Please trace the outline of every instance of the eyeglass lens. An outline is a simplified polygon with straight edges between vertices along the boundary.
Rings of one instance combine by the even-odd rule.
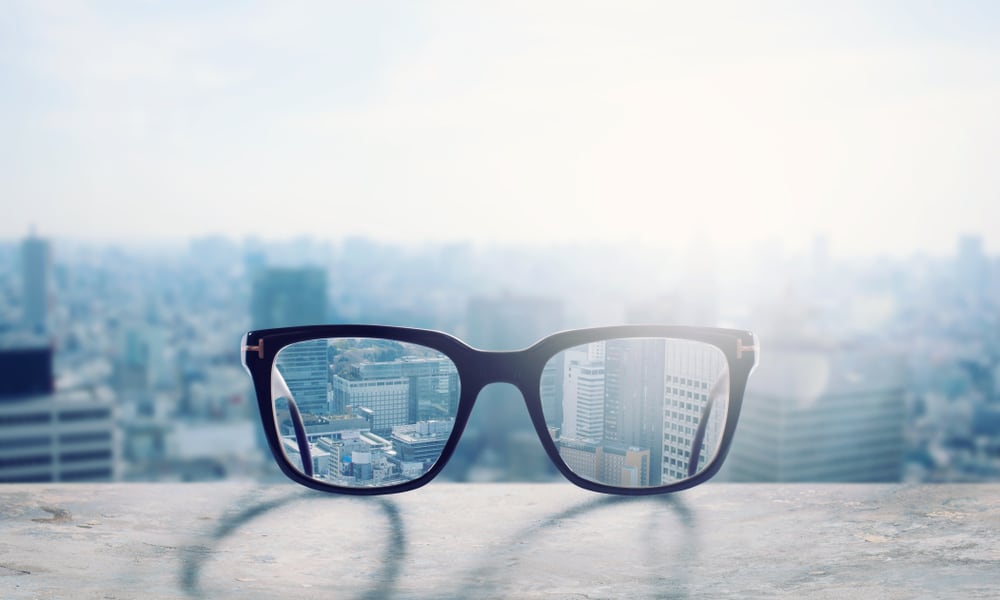
[[[581,477],[613,487],[631,488],[661,486],[692,477],[707,468],[717,452],[727,418],[729,377],[725,355],[715,347],[701,342],[660,338],[638,338],[601,341],[563,351],[548,361],[543,372],[541,387],[542,406],[549,432],[566,467]]]
[[[289,345],[278,353],[272,373],[272,394],[277,429],[284,454],[293,466],[307,475],[342,487],[365,487],[395,485],[418,478],[429,470],[440,457],[454,425],[460,391],[457,369],[452,361],[435,350],[415,344],[372,338],[338,338],[305,341]],[[299,415],[308,444],[303,443],[295,428],[295,408]]]

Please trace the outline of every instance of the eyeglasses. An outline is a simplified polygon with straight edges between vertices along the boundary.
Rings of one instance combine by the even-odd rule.
[[[480,391],[490,383],[512,383],[521,393],[542,446],[559,471],[575,485],[598,492],[635,495],[680,491],[703,482],[718,472],[732,442],[747,381],[760,351],[754,334],[743,330],[673,326],[614,326],[558,332],[521,351],[493,352],[474,349],[453,336],[436,331],[376,325],[321,325],[249,331],[242,344],[242,360],[253,381],[268,444],[281,470],[294,481],[314,489],[345,494],[382,494],[412,490],[429,482],[442,470],[456,447]]]

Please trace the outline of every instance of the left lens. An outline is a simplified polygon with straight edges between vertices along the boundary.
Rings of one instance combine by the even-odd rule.
[[[543,371],[540,393],[545,420],[563,463],[578,476],[612,487],[642,488],[663,486],[692,477],[703,471],[713,462],[722,439],[728,414],[729,374],[726,357],[718,348],[703,342],[665,338],[627,338],[605,340],[564,350],[548,361]]]
[[[419,478],[438,461],[451,434],[458,405],[459,383],[455,363],[436,350],[415,344],[375,338],[324,338],[291,344],[278,352],[272,371],[271,392],[277,430],[285,458],[293,468],[319,481],[350,488],[397,485]]]

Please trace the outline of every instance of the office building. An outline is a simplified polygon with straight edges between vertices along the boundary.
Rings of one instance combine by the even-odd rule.
[[[333,454],[320,445],[314,444],[310,444],[310,456],[312,463],[312,476],[321,479],[328,479],[331,475],[330,469],[337,466],[336,460],[332,460]],[[286,456],[292,466],[299,471],[304,472],[301,453],[296,440],[292,437],[283,437],[280,441],[284,455]]]
[[[0,348],[0,362],[6,365],[8,359],[28,365],[29,369],[16,371],[4,369],[0,394],[0,482],[39,482],[110,481],[114,479],[118,447],[114,430],[114,406],[112,397],[88,390],[53,392],[50,347],[9,348]]]
[[[251,318],[253,328],[258,329],[289,326],[321,324],[326,322],[327,296],[325,271],[315,268],[265,268],[255,271],[251,302]],[[276,359],[276,364],[295,400],[300,411],[308,413],[325,414],[329,412],[328,391],[328,365],[326,353],[327,342],[323,340],[314,340],[294,344],[283,349]]]
[[[287,268],[272,267],[256,269],[252,284],[251,309],[251,322],[253,328],[258,329],[302,325],[322,324],[326,322],[327,314],[327,301],[326,272],[317,268]]]
[[[637,487],[650,485],[649,475],[650,453],[649,449],[642,449],[611,441],[597,441],[560,438],[557,443],[560,456],[567,466],[575,473],[581,477],[609,485],[625,487]]]
[[[596,441],[603,438],[604,422],[605,386],[604,343],[593,343],[582,347],[569,350],[563,353],[565,362],[563,382],[562,413],[562,437]]]
[[[457,410],[459,387],[456,367],[449,359],[442,357],[404,357],[393,361],[356,363],[343,373],[333,374],[331,378],[331,403],[336,411],[348,412],[371,419],[371,431],[380,436],[390,436],[394,426],[411,424],[421,420],[452,418]]]
[[[24,396],[48,395],[54,391],[53,380],[53,349],[48,341],[37,336],[0,336],[0,362],[3,366],[2,376],[0,376],[0,402],[5,398]]]
[[[303,425],[308,441],[314,443],[323,437],[332,440],[344,440],[357,439],[361,437],[361,432],[370,430],[370,424],[364,419],[356,417],[340,416],[322,416],[307,414],[302,415]],[[294,425],[288,417],[279,415],[278,426],[280,435],[294,440],[295,436]]]
[[[326,339],[298,342],[281,349],[275,359],[275,366],[281,374],[293,396],[300,412],[308,414],[330,414],[329,395],[329,365],[327,357],[327,349],[328,343]]]
[[[658,485],[661,480],[663,434],[665,389],[664,385],[665,353],[666,341],[654,339],[609,340],[606,344],[604,426],[604,439],[650,450],[649,467],[650,485]]]
[[[327,465],[322,468],[326,478],[335,482],[351,479],[354,483],[377,484],[397,480],[399,476],[399,469],[391,463],[388,456],[392,447],[390,441],[369,433],[364,433],[356,439],[332,440],[328,438],[320,438],[315,446],[326,455]],[[297,453],[297,448],[288,448],[295,445],[286,443],[286,451]]]
[[[620,468],[612,467],[613,475],[601,475],[602,461],[580,452],[595,453],[597,448],[630,448],[644,455],[640,479],[643,485],[655,485],[687,478],[692,464],[698,471],[707,466],[717,448],[725,423],[724,399],[711,407],[709,403],[713,386],[719,384],[723,396],[727,364],[724,354],[712,346],[698,342],[657,339],[620,339],[586,345],[560,353],[564,374],[562,380],[561,415],[559,421],[546,414],[547,424],[560,441],[563,457],[580,462],[579,468],[602,481],[619,480]],[[706,419],[701,435],[698,426]],[[543,404],[549,399],[543,389]],[[604,462],[617,454],[611,453]]]
[[[42,482],[109,481],[115,479],[117,445],[114,430],[114,408],[112,399],[99,396],[93,392],[80,390],[53,394],[6,398],[0,401],[0,482]]]
[[[397,457],[400,462],[406,462],[421,463],[423,470],[429,469],[439,458],[450,435],[454,424],[454,419],[442,420],[420,421],[413,424],[396,426],[392,428],[391,441]]]
[[[906,372],[902,355],[872,344],[775,341],[767,346],[767,359],[757,369],[745,395],[742,412],[732,448],[723,471],[724,478],[735,481],[791,482],[892,482],[901,480],[903,467]]]
[[[724,354],[715,347],[699,342],[680,340],[671,340],[666,343],[665,351],[661,478],[664,483],[687,478],[693,464],[696,472],[704,469],[711,460],[718,446],[724,427],[726,416],[725,408],[728,392],[728,365]],[[721,396],[710,410],[706,410],[716,385],[720,386]],[[698,430],[702,419],[706,419],[702,437],[698,440]],[[696,456],[692,456],[697,440],[701,443]]]

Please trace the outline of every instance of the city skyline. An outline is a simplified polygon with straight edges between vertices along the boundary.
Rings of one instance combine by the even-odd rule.
[[[736,2],[724,5],[656,4],[626,8],[562,3],[452,7],[325,4],[200,6],[145,3],[134,6],[13,1],[0,19],[0,126],[6,133],[0,145],[1,239],[17,239],[35,225],[45,237],[117,242],[177,239],[215,234],[266,238],[366,236],[384,242],[616,242],[628,239],[660,245],[711,237],[723,253],[773,239],[801,248],[822,233],[843,256],[948,252],[958,234],[979,232],[989,253],[1000,251],[1000,234],[982,225],[1000,221],[1000,182],[991,156],[1000,132],[1000,39],[996,5],[981,2],[806,5],[776,2],[752,9]]]
[[[762,338],[765,358],[759,379],[749,386],[734,453],[741,454],[739,439],[779,440],[795,430],[756,427],[768,419],[753,407],[781,405],[802,424],[828,432],[856,431],[854,463],[876,473],[868,447],[892,448],[881,477],[917,481],[987,481],[1000,475],[996,443],[1000,436],[1000,347],[995,338],[1000,292],[1000,257],[986,255],[978,237],[959,237],[949,258],[864,261],[841,260],[828,254],[823,244],[800,256],[748,257],[749,270],[713,277],[713,264],[685,265],[683,277],[662,277],[677,270],[676,262],[632,246],[569,246],[542,253],[507,247],[478,251],[444,245],[404,249],[354,237],[340,246],[317,242],[230,244],[217,239],[200,239],[166,252],[134,252],[116,245],[73,251],[51,242],[51,260],[22,262],[37,246],[35,237],[24,238],[20,247],[0,245],[0,342],[25,356],[32,340],[44,342],[52,373],[36,383],[26,379],[35,368],[4,372],[12,389],[33,390],[40,400],[68,392],[95,393],[114,402],[122,462],[115,469],[122,480],[217,478],[250,473],[267,477],[259,435],[260,423],[233,342],[257,323],[315,321],[399,324],[447,331],[483,349],[517,349],[560,329],[604,324],[649,322],[729,325],[752,330]],[[482,392],[459,447],[443,476],[453,480],[541,480],[554,475],[524,410],[508,410],[517,390],[492,386]],[[657,435],[644,409],[633,421],[614,400],[585,420],[615,442]],[[556,361],[542,373],[543,411],[555,417],[566,408],[551,395],[565,386]],[[48,297],[48,333],[42,341],[25,320],[25,303]],[[620,458],[641,481],[643,456],[611,444],[600,448],[613,467]],[[851,356],[862,351],[900,359],[901,379],[862,356],[838,364],[838,347]],[[879,406],[879,427],[864,429],[850,424],[857,411]],[[611,390],[637,389],[626,375],[605,367]],[[778,464],[778,477],[824,477],[825,466],[795,473]],[[834,433],[816,457],[822,460],[845,447]],[[670,412],[694,418],[684,403]],[[665,456],[650,452],[649,467]],[[416,415],[442,416],[436,407]],[[807,447],[819,451],[819,434]],[[30,450],[14,444],[9,454]]]

